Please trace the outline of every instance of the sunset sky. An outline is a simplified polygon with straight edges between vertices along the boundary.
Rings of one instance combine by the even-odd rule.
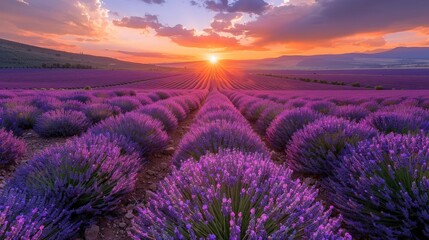
[[[370,52],[402,46],[429,46],[429,0],[190,0],[0,0],[0,38],[56,49],[118,58],[123,60],[148,63],[202,60],[215,53],[220,59],[252,59],[274,57],[285,55],[302,55],[355,52]]]

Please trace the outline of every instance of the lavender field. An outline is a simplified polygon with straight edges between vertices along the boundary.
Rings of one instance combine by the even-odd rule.
[[[347,70],[281,70],[261,71],[253,72],[259,74],[270,75],[283,78],[282,80],[289,79],[289,81],[300,80],[321,82],[325,84],[318,84],[323,86],[327,84],[336,83],[342,83],[350,87],[354,87],[351,85],[356,85],[360,88],[369,88],[374,89],[375,86],[380,86],[384,89],[403,90],[416,90],[429,89],[429,71],[426,67],[422,69],[369,69]]]
[[[0,89],[26,89],[55,88],[74,89],[86,87],[96,88],[103,87],[116,87],[128,84],[151,80],[164,78],[179,75],[179,73],[168,71],[164,72],[160,71],[138,70],[95,70],[63,69],[0,69]]]
[[[90,239],[94,231],[100,239],[384,239],[424,239],[428,237],[429,187],[427,160],[429,156],[429,91],[322,91],[302,90],[292,91],[240,90],[224,87],[235,81],[214,82],[207,76],[207,85],[194,89],[115,88],[100,90],[5,90],[0,92],[0,239]]]
[[[403,240],[428,240],[429,234],[429,0],[61,0],[0,0],[0,240]]]

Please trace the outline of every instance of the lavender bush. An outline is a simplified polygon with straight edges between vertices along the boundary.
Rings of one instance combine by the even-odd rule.
[[[300,99],[295,99],[288,101],[286,105],[286,108],[291,108],[289,109],[297,108],[301,108],[307,105],[308,102],[304,100]]]
[[[184,108],[176,102],[172,100],[167,100],[159,103],[159,105],[160,105],[168,109],[177,119],[180,122],[186,119],[187,115],[187,114]]]
[[[370,113],[368,110],[361,106],[349,105],[345,105],[347,106],[343,106],[337,107],[333,114],[334,115],[338,117],[346,119],[352,121],[358,122],[367,117]]]
[[[34,96],[31,101],[31,105],[38,108],[42,111],[44,112],[58,109],[61,107],[62,103],[62,102],[55,97],[51,96]]]
[[[88,103],[92,101],[92,97],[89,93],[83,92],[77,92],[69,94],[60,97],[60,100],[66,101],[71,100],[78,101],[85,104],[86,103]]]
[[[354,146],[360,141],[374,137],[376,135],[376,131],[364,125],[351,122],[347,120],[333,117],[325,117],[314,122],[308,125],[294,134],[286,149],[288,164],[295,171],[324,176],[330,175],[333,167],[341,164],[340,156],[345,153],[347,145]]]
[[[263,143],[260,139],[249,127],[238,122],[234,123],[223,121],[222,120],[206,124],[200,127],[195,126],[183,137],[173,158],[173,162],[178,166],[183,161],[190,158],[197,160],[202,156],[208,153],[217,153],[224,149],[234,149],[246,152],[256,152],[263,153],[268,155],[268,151]]]
[[[286,110],[277,117],[273,121],[267,130],[266,135],[267,140],[271,147],[279,151],[284,151],[287,145],[291,139],[294,133],[301,129],[307,125],[313,122],[322,116],[312,110],[305,108],[298,108],[293,110]]]
[[[158,95],[160,100],[164,100],[169,98],[170,96],[170,94],[166,92],[162,91],[156,91],[158,92],[154,92],[154,94]]]
[[[185,111],[187,115],[188,114],[192,111],[185,98],[175,98],[170,101],[172,101],[176,103],[181,106],[184,111]]]
[[[327,188],[331,190],[330,201],[336,205],[345,218],[345,222],[351,231],[358,237],[380,239],[429,239],[429,197],[429,181],[428,177],[429,169],[428,161],[429,157],[429,138],[423,134],[415,135],[402,135],[390,134],[385,136],[381,135],[375,138],[360,143],[342,160],[343,164],[336,169],[332,177],[322,184]]]
[[[125,96],[136,96],[136,92],[134,90],[124,89],[121,89],[117,90],[113,91],[113,92],[115,95],[120,97]]]
[[[202,157],[199,163],[191,160],[184,163],[180,170],[173,170],[172,174],[164,179],[160,184],[158,192],[153,195],[146,207],[138,209],[139,214],[132,222],[133,226],[129,234],[133,239],[302,239],[316,239],[315,237],[324,235],[328,239],[351,238],[340,229],[341,219],[331,217],[332,208],[326,210],[320,201],[316,201],[317,190],[309,187],[297,180],[292,180],[290,169],[273,164],[268,157],[258,154],[246,155],[239,152],[229,152]]]
[[[152,104],[153,102],[148,96],[144,95],[139,95],[135,98],[140,102],[140,104],[144,106],[145,105]]]
[[[24,154],[26,150],[26,146],[24,142],[22,140],[18,139],[10,132],[3,129],[0,129],[0,166],[3,165],[8,164],[17,160],[21,158]]]
[[[93,104],[89,105],[85,108],[84,112],[87,118],[91,120],[93,123],[97,123],[109,117],[115,116],[121,113],[121,109],[119,107],[115,107],[108,104],[98,103],[100,104]]]
[[[119,107],[123,113],[129,112],[135,110],[141,106],[140,101],[138,100],[134,97],[118,97],[108,100],[108,103],[113,106],[115,107]]]
[[[233,123],[240,123],[241,125],[248,126],[250,127],[247,121],[242,117],[240,113],[235,110],[224,110],[222,111],[211,111],[201,115],[199,114],[197,118],[196,117],[196,121],[195,125],[197,125],[201,126],[201,125],[210,123],[215,121],[219,121]]]
[[[138,112],[142,114],[147,115],[151,117],[160,121],[163,125],[163,129],[167,131],[168,132],[170,132],[176,129],[178,125],[178,120],[170,110],[169,110],[165,107],[159,104],[153,104],[155,105],[151,105],[140,108]]]
[[[363,103],[359,106],[361,106],[371,112],[375,112],[379,110],[381,108],[379,104],[375,101],[370,101]]]
[[[63,209],[55,202],[43,197],[31,196],[20,190],[16,189],[8,189],[0,194],[0,239],[11,240],[17,239],[24,240],[49,239],[68,239],[74,237],[79,230],[80,222],[70,220],[71,213]]]
[[[90,125],[90,121],[86,117],[84,113],[76,111],[64,110],[54,110],[45,113],[38,117],[34,126],[34,131],[43,137],[67,137],[76,135],[81,133],[87,129]]]
[[[26,105],[19,105],[17,106],[8,108],[4,110],[1,117],[2,119],[2,125],[6,128],[12,130],[15,128],[18,128],[23,130],[27,129],[31,129],[34,125],[38,116],[41,114],[39,110],[35,107]]]
[[[105,120],[88,130],[89,133],[116,136],[124,136],[122,137],[128,141],[121,141],[120,146],[124,149],[128,149],[129,142],[134,143],[142,157],[158,151],[162,151],[168,144],[168,136],[166,132],[162,130],[163,128],[162,123],[146,115],[135,113],[128,113],[116,117],[112,117]]]
[[[39,153],[25,165],[17,169],[16,173],[6,187],[22,189],[34,196],[44,196],[50,199],[55,199],[59,204],[64,204],[67,209],[76,215],[72,216],[89,224],[95,217],[106,214],[116,209],[122,197],[133,189],[140,164],[138,155],[122,154],[116,143],[101,135],[86,135],[85,137],[69,140],[65,145],[49,148]]]
[[[152,101],[152,102],[156,102],[162,99],[160,97],[158,94],[151,92],[153,93],[151,93],[147,95]]]
[[[366,124],[386,134],[391,133],[399,133],[406,134],[410,132],[416,134],[422,130],[429,131],[429,119],[421,116],[413,112],[390,112],[380,111],[382,112],[377,112],[370,115],[364,120]]]
[[[268,108],[269,106],[275,104],[271,101],[263,101],[259,100],[258,102],[248,107],[244,115],[246,118],[248,120],[253,123],[255,123],[260,117],[264,110]]]
[[[83,103],[79,101],[75,100],[68,100],[62,104],[61,108],[65,110],[67,110],[82,111],[85,107],[86,105]]]
[[[283,106],[279,104],[272,104],[265,108],[264,110],[260,115],[259,119],[256,122],[256,129],[260,134],[265,135],[267,130],[276,117],[284,110]]]
[[[334,103],[326,101],[315,101],[307,104],[307,107],[315,111],[325,115],[328,115],[334,112],[336,108],[336,106]]]

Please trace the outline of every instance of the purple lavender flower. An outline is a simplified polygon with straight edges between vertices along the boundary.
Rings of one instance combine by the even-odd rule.
[[[220,121],[234,123],[239,123],[243,125],[248,126],[250,129],[250,126],[246,120],[241,115],[241,114],[234,109],[235,110],[226,110],[220,111],[216,110],[215,112],[214,110],[203,114],[199,114],[194,124],[197,126],[202,126],[200,125],[208,124],[215,121]]]
[[[415,112],[407,112],[395,111],[397,112],[389,111],[381,111],[372,114],[367,117],[364,121],[366,124],[386,134],[391,133],[397,133],[406,134],[410,132],[415,134],[421,131],[429,131],[429,118],[419,115]]]
[[[123,136],[127,141],[123,142],[119,145],[124,149],[128,149],[128,142],[134,143],[142,157],[158,151],[162,151],[168,144],[168,136],[166,132],[162,130],[163,126],[161,122],[146,115],[135,113],[128,113],[116,117],[112,117],[105,120],[88,130],[88,132],[95,134],[100,134],[104,135],[108,134],[111,136]]]
[[[347,120],[333,117],[325,117],[314,122],[308,125],[294,134],[286,149],[287,160],[290,167],[294,170],[300,172],[325,176],[330,175],[333,167],[341,164],[340,156],[346,152],[347,145],[355,146],[359,142],[376,136],[376,131],[364,125],[351,122]]]
[[[420,102],[419,106],[423,108],[424,109],[429,110],[429,99],[424,99]]]
[[[429,239],[429,200],[428,196],[429,190],[429,181],[428,177],[429,167],[428,163],[429,155],[429,138],[423,134],[415,135],[402,135],[390,134],[385,136],[381,135],[371,140],[361,142],[348,154],[343,157],[342,164],[336,168],[332,177],[323,182],[323,186],[331,190],[331,194],[327,194],[330,198],[330,202],[338,207],[345,219],[346,224],[356,237],[380,239]]]
[[[284,151],[287,145],[291,139],[294,133],[311,123],[320,118],[321,118],[321,114],[318,113],[306,108],[299,108],[292,110],[286,110],[280,114],[277,118],[275,118],[267,130],[266,135],[267,140],[271,147],[279,151]]]
[[[82,111],[85,107],[86,105],[83,103],[79,101],[75,100],[67,100],[62,104],[61,108],[65,110]]]
[[[107,101],[107,103],[115,107],[119,107],[123,113],[129,112],[135,110],[141,106],[141,104],[139,100],[138,100],[134,97],[117,97]]]
[[[19,159],[23,156],[26,151],[26,147],[25,143],[21,140],[16,138],[12,133],[7,131],[3,129],[0,129],[0,165],[3,165],[8,164],[15,161]]]
[[[246,152],[258,152],[268,155],[268,151],[265,145],[261,140],[248,126],[238,122],[233,123],[222,120],[218,120],[204,125],[200,127],[195,126],[183,137],[173,158],[173,162],[178,166],[183,161],[190,158],[197,160],[202,156],[208,153],[217,153],[223,149],[234,149]]]
[[[56,202],[43,197],[33,196],[28,195],[24,191],[16,189],[7,189],[0,194],[0,239],[20,239],[24,240],[47,239],[67,239],[77,236],[81,222],[77,221],[71,221],[71,212],[63,209]]]
[[[178,125],[178,119],[174,116],[172,112],[165,107],[160,104],[154,104],[146,106],[145,106],[139,109],[138,112],[142,114],[147,115],[151,117],[160,121],[163,125],[163,129],[167,131],[168,132],[170,132],[176,129]]]
[[[339,239],[343,238],[352,239],[340,229],[341,217],[335,218],[331,217],[332,208],[326,210],[322,203],[316,200],[317,196],[317,190],[291,178],[292,171],[284,167],[272,163],[269,158],[259,154],[244,154],[240,152],[223,152],[217,155],[210,155],[202,157],[199,163],[191,160],[184,162],[180,170],[175,170],[160,183],[158,190],[151,198],[146,206],[138,209],[139,214],[133,220],[129,235],[134,239],[248,239],[305,239],[323,235],[328,239]]]
[[[171,95],[167,92],[161,91],[157,91],[153,93],[157,95],[158,95],[160,100],[164,100],[169,98],[170,96]]]
[[[113,91],[114,94],[119,97],[128,96],[136,96],[136,92],[134,90],[126,89],[121,89]]]
[[[33,196],[44,196],[64,205],[66,209],[75,213],[76,217],[91,224],[95,217],[109,213],[116,209],[122,197],[133,189],[140,166],[141,161],[137,154],[130,155],[122,153],[119,146],[103,135],[88,135],[84,137],[71,139],[65,145],[49,148],[39,153],[25,165],[17,169],[16,173],[7,184],[6,188],[16,188],[24,190]]]
[[[0,91],[0,99],[8,99],[16,97],[15,93],[14,93],[10,91]]]
[[[361,106],[371,112],[375,112],[379,110],[381,108],[379,104],[375,101],[370,101],[363,103],[359,106]]]
[[[284,110],[284,106],[280,104],[270,104],[267,108],[266,107],[262,113],[261,113],[259,118],[256,122],[256,129],[261,135],[265,135],[267,130],[276,117]]]
[[[258,102],[253,104],[247,108],[246,112],[244,114],[247,120],[253,123],[254,123],[259,119],[261,115],[264,111],[266,109],[274,104],[272,101],[264,101],[258,100]]]
[[[34,96],[31,101],[31,105],[38,108],[44,112],[58,109],[61,107],[62,103],[62,102],[55,97],[51,96]]]
[[[328,115],[335,111],[336,107],[336,106],[334,103],[326,101],[315,101],[307,104],[307,107],[315,111],[325,115]]]
[[[119,107],[115,107],[108,104],[99,103],[97,104],[91,104],[86,107],[84,111],[84,112],[88,119],[90,119],[93,123],[97,123],[109,117],[115,116],[121,113],[121,109]]]
[[[37,118],[41,113],[37,108],[32,106],[26,105],[17,105],[17,106],[6,108],[3,112],[1,117],[2,119],[2,126],[9,130],[13,130],[14,128],[18,128],[23,130],[32,128],[35,123]]]
[[[43,137],[67,137],[76,135],[81,133],[87,129],[90,125],[90,121],[86,117],[84,113],[76,111],[64,110],[54,110],[45,113],[38,117],[34,126],[34,131]]]
[[[68,94],[67,94],[64,96],[58,97],[61,99],[59,100],[66,101],[71,100],[78,101],[85,104],[86,103],[88,103],[92,101],[92,97],[89,93],[85,92],[76,92]]]
[[[184,108],[179,104],[172,99],[170,100],[166,100],[159,103],[159,105],[163,106],[169,110],[178,120],[180,122],[186,119],[187,115],[187,114]]]
[[[144,95],[139,95],[135,98],[139,101],[140,101],[141,105],[145,106],[144,105],[152,104],[153,102],[148,96]]]
[[[361,106],[349,105],[345,105],[347,106],[340,106],[336,108],[333,114],[334,115],[340,118],[343,118],[352,121],[358,122],[367,117],[370,113],[370,112],[363,107]]]
[[[300,99],[295,99],[288,101],[286,105],[286,108],[292,109],[297,108],[301,108],[306,106],[308,102],[309,101],[307,101]]]
[[[153,93],[151,93],[147,95],[152,101],[152,102],[156,102],[162,99],[160,97],[158,94],[151,92]]]

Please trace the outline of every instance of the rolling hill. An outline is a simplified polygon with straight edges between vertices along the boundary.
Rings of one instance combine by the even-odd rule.
[[[311,69],[381,69],[416,68],[429,68],[429,48],[408,48],[402,47],[377,53],[358,53],[340,54],[324,55],[302,56],[283,56],[276,58],[256,60],[240,61],[226,61],[230,64],[240,68],[253,69],[300,69],[304,70]]]
[[[112,58],[80,54],[72,53],[37,47],[16,42],[0,39],[0,68],[39,68],[43,67],[78,68],[114,69],[133,69],[135,70],[140,69],[144,70],[158,68],[154,65],[135,63],[122,61]]]
[[[376,53],[358,53],[336,54],[305,56],[301,55],[287,56],[255,60],[222,60],[222,64],[229,68],[252,69],[264,69],[268,70],[275,69],[310,70],[339,69],[390,69],[413,68],[429,68],[429,48],[418,47],[414,48],[402,47]],[[112,58],[73,53],[37,47],[7,40],[0,39],[0,68],[34,68],[49,67],[72,68],[117,69],[140,69],[144,70],[153,69],[159,69],[159,66],[178,68],[197,68],[206,63],[201,61],[160,64],[155,65],[127,62]]]

